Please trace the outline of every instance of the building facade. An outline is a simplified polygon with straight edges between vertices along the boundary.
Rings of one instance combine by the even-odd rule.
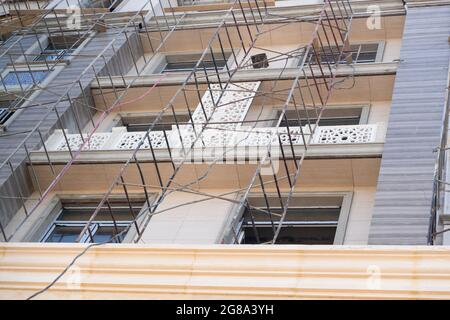
[[[228,1],[120,0],[96,1],[56,0],[2,2],[0,28],[1,129],[0,140],[0,298],[449,298],[450,240],[447,198],[447,140],[449,99],[450,27],[450,1],[388,0],[276,0]]]

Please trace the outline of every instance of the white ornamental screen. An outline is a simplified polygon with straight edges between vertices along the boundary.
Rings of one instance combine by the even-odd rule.
[[[189,147],[206,122],[206,118],[210,119],[206,128],[204,128],[201,136],[197,141],[196,146],[225,146],[231,141],[234,136],[235,131],[241,127],[241,123],[245,118],[260,85],[260,82],[244,82],[240,83],[230,83],[223,91],[218,83],[210,86],[210,90],[207,90],[195,110],[192,117],[194,128],[191,120],[189,125],[180,127],[180,135],[183,140],[183,146]],[[182,143],[178,137],[178,131],[176,127],[173,127],[173,141],[177,141],[179,147]]]

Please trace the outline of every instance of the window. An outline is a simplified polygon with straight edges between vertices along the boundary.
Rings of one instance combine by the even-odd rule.
[[[350,45],[350,50],[352,58],[352,63],[372,63],[376,62],[379,50],[379,43],[366,43],[362,44],[356,44]],[[338,59],[339,55],[339,49],[335,45],[330,47],[326,47],[320,54],[320,58],[322,63],[328,63],[333,64]],[[316,63],[317,59],[315,55],[311,51],[310,55],[311,63]],[[340,63],[347,63],[344,59]]]
[[[15,112],[15,108],[19,106],[23,100],[18,98],[19,99],[13,100],[0,100],[0,127],[4,126],[5,124],[11,117],[14,113]]]
[[[276,242],[278,244],[334,244],[336,241],[337,229],[341,219],[341,214],[343,202],[343,197],[339,196],[326,196],[322,197],[295,197],[291,199],[291,203],[287,211],[284,222]],[[241,244],[253,244],[264,243],[272,241],[274,234],[283,211],[278,198],[268,196],[269,210],[266,204],[264,197],[257,197],[251,197],[247,200],[250,205],[243,214],[238,227],[238,238]]]
[[[67,55],[73,52],[75,50],[71,49],[57,49],[57,47],[52,44],[51,44],[47,46],[47,48],[34,60],[37,61],[54,61],[62,59]]]
[[[11,33],[4,33],[0,34],[0,45],[2,45],[7,42],[10,38],[11,37]]]
[[[41,82],[45,78],[49,71],[10,71],[7,75],[3,77],[2,85],[7,86],[20,86],[20,85],[24,86],[33,85]]]
[[[162,69],[160,73],[177,72],[187,72],[192,70],[196,65],[202,54],[189,54],[187,55],[171,55],[165,57],[165,64]],[[225,57],[220,53],[214,53],[214,60],[210,54],[206,54],[198,69],[200,71],[205,69],[208,70],[215,70],[216,66],[219,71],[224,68],[230,55],[226,53]]]
[[[110,4],[109,3],[109,8],[110,12],[112,12],[117,8],[118,8],[120,4],[121,4],[123,0],[109,0]]]
[[[157,115],[148,116],[137,115],[132,116],[122,116],[119,126],[125,126],[128,132],[134,132],[138,131],[142,132],[148,130],[155,119],[156,119]],[[174,117],[170,114],[162,116],[158,122],[152,129],[152,131],[172,131],[172,126],[176,124]],[[186,125],[190,120],[190,116],[186,113],[182,113],[180,114],[176,114],[176,119],[179,125]]]
[[[13,114],[15,112],[8,109],[10,108],[0,108],[0,124],[2,127]]]
[[[82,236],[81,242],[91,242],[89,233],[91,234],[94,242],[102,242],[107,241],[126,229],[139,213],[143,206],[144,201],[131,201],[131,209],[128,201],[110,201],[109,206],[106,204],[102,207],[94,220],[91,224],[88,232]],[[75,242],[100,201],[67,201],[63,202],[57,217],[45,234],[41,241],[44,242]],[[122,234],[112,242],[122,242],[126,234]]]
[[[58,37],[53,37],[49,38],[49,43],[45,50],[41,54],[35,58],[35,61],[54,61],[65,58],[74,52],[75,50],[84,40],[78,37],[74,36],[60,36]]]
[[[319,126],[329,126],[352,125],[356,125],[360,124],[363,113],[363,107],[342,107],[330,108],[332,107],[324,109],[320,118]],[[308,119],[310,124],[315,124],[318,118],[318,111],[312,109],[300,110],[290,110],[286,110],[286,117],[284,117],[280,123],[280,127],[298,127],[299,123],[298,119],[300,119],[301,126],[308,125]],[[277,118],[281,115],[281,111],[278,111]]]
[[[118,5],[124,0],[93,0],[95,1],[89,0],[81,0],[80,3],[82,8],[109,8],[111,12],[116,8],[118,7]]]
[[[177,0],[178,6],[182,6],[201,5],[205,5],[217,3],[223,3],[228,1],[218,0]]]

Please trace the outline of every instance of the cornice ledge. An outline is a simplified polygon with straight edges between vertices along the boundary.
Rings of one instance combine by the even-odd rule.
[[[112,244],[93,248],[77,261],[76,266],[80,274],[78,286],[67,285],[71,275],[67,274],[53,287],[37,298],[42,299],[164,299],[190,299],[321,298],[335,299],[344,298],[359,298],[366,299],[388,298],[419,299],[423,298],[438,299],[450,298],[450,247],[412,246],[281,246],[193,245],[174,245]],[[56,277],[61,271],[86,245],[77,244],[8,243],[0,245],[0,299],[23,299],[38,291]],[[375,288],[370,285],[374,273],[379,273],[379,282]]]
[[[358,254],[364,253],[371,254],[391,254],[395,256],[401,253],[419,254],[436,253],[443,253],[450,256],[450,246],[400,245],[342,245],[338,246],[332,245],[291,245],[287,246],[281,245],[276,246],[270,245],[239,245],[207,244],[203,245],[177,244],[127,244],[107,244],[94,247],[88,252],[103,253],[113,252],[122,253],[132,251],[139,253],[146,254],[150,252],[163,252],[206,253],[240,253],[246,255],[249,253],[283,252],[296,253],[323,253],[327,254],[331,252],[349,254],[347,253]],[[0,253],[16,251],[21,252],[39,253],[40,252],[78,252],[86,247],[86,244],[74,243],[67,243],[10,242],[6,243],[0,243]]]

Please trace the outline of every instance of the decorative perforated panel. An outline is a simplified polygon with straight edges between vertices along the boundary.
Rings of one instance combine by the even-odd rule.
[[[180,133],[185,147],[189,147],[195,139],[196,133],[201,132],[202,126],[206,121],[205,115],[210,119],[207,129],[204,130],[201,137],[197,141],[196,146],[224,146],[228,144],[235,134],[234,130],[238,129],[241,125],[240,122],[244,120],[258,88],[261,82],[244,82],[242,83],[232,83],[227,86],[226,90],[222,90],[219,84],[215,84],[211,85],[211,90],[206,91],[193,114],[192,119],[195,125],[195,129],[188,125],[181,128]],[[179,146],[181,146],[180,140],[176,135],[172,136]]]
[[[355,126],[331,126],[319,127],[316,133],[317,134],[314,140],[314,143],[319,144],[335,144],[358,143],[367,143],[375,141],[376,125],[357,125]]]
[[[290,140],[292,140],[292,144],[296,145],[300,145],[304,143],[304,138],[307,142],[309,138],[309,131],[305,128],[303,128],[303,135],[300,127],[289,127],[289,135],[286,127],[280,127],[278,128],[248,128],[247,132],[243,131],[237,136],[235,137],[235,141],[239,143],[240,146],[261,146],[269,144],[269,142],[274,145],[278,145],[280,140],[283,145],[290,145]]]
[[[83,150],[101,150],[106,141],[110,138],[111,133],[97,133],[92,135],[88,143],[84,146]],[[79,149],[83,143],[83,140],[79,134],[67,134],[67,138],[71,151],[75,151]],[[56,151],[65,151],[69,150],[65,139],[63,138],[59,145],[56,147]],[[88,136],[83,136],[84,140]]]
[[[116,149],[127,149],[125,150],[135,149],[144,136],[145,136],[146,132],[125,132],[122,136],[116,146]],[[153,131],[149,133],[149,138],[144,140],[141,149],[150,149],[149,140],[150,139],[153,149],[163,148],[167,147],[163,131]]]

